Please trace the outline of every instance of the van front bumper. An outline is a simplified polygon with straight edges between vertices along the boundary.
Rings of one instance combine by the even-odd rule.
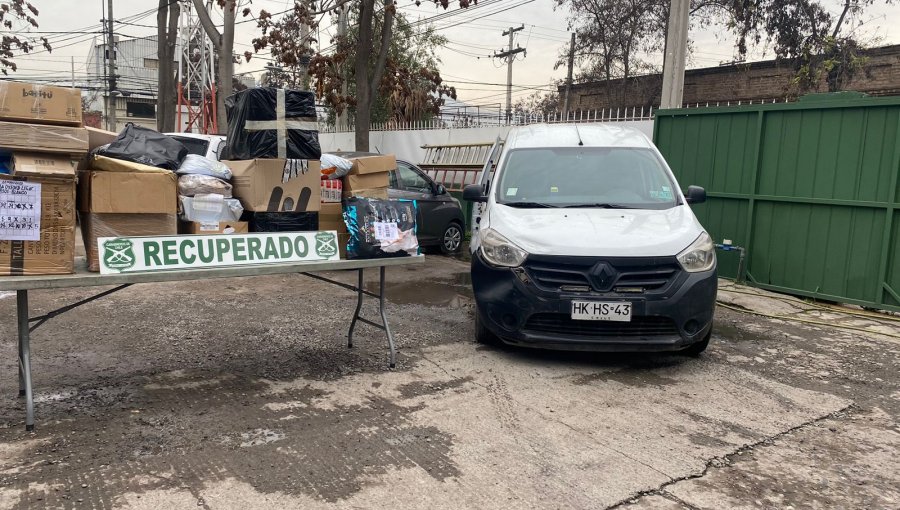
[[[597,281],[588,274],[585,278],[591,282],[590,288],[574,291],[564,288],[550,289],[534,276],[538,274],[529,268],[499,268],[488,265],[481,256],[480,251],[473,255],[471,269],[476,304],[484,326],[507,344],[561,350],[620,351],[678,351],[703,340],[711,330],[717,289],[717,276],[715,268],[707,272],[691,273],[680,270],[673,272],[666,284],[647,292],[635,292],[634,288],[611,288],[599,292]],[[632,303],[631,322],[583,321],[571,319],[572,300]],[[544,257],[544,264],[554,264],[554,257]],[[560,257],[559,261],[568,261],[569,257]],[[562,263],[559,267],[570,267]]]

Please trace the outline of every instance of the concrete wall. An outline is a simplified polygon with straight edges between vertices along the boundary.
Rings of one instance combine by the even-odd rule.
[[[432,130],[375,131],[370,133],[370,150],[374,152],[393,153],[399,158],[415,163],[423,162],[426,150],[421,148],[424,145],[437,145],[483,143],[492,143],[498,137],[506,137],[510,129],[507,125],[497,127],[467,128]],[[319,137],[323,152],[354,150],[354,133],[321,133]],[[644,133],[648,138],[652,138],[653,121],[624,121],[610,123],[619,126],[625,126],[637,129]]]
[[[684,103],[744,102],[777,99],[792,95],[790,82],[796,73],[789,63],[778,64],[775,60],[756,63],[688,70],[685,75]],[[595,82],[573,85],[570,108],[588,110],[625,107],[658,107],[662,79],[660,75],[647,75],[624,80],[614,80],[607,82]],[[867,53],[869,60],[867,71],[857,76],[846,88],[877,96],[900,94],[900,45],[870,49]],[[828,91],[823,82],[822,91]]]

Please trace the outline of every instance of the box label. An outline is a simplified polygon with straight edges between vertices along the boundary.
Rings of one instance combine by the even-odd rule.
[[[334,231],[319,232],[305,232],[183,236],[115,238],[101,238],[97,240],[100,257],[100,273],[105,274],[196,268],[201,268],[310,261],[338,260],[337,235]]]
[[[5,181],[0,181],[0,240],[21,241],[40,241],[41,213],[41,184],[36,182],[14,181]]]

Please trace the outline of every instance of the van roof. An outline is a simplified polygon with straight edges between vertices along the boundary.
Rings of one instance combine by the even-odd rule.
[[[637,129],[606,124],[536,124],[514,128],[510,132],[505,143],[505,149],[578,146],[579,136],[585,147],[637,147],[648,148],[652,147],[651,141],[641,132]]]

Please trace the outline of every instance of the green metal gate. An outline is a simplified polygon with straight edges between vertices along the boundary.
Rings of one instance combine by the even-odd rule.
[[[716,108],[664,110],[657,112],[653,138],[683,186],[694,184],[706,187],[709,202],[694,206],[695,213],[717,243],[727,239],[747,250],[746,278],[751,284],[776,291],[900,311],[900,97],[870,98],[851,93],[806,96],[796,103]],[[720,256],[720,275],[736,277],[736,257]]]

